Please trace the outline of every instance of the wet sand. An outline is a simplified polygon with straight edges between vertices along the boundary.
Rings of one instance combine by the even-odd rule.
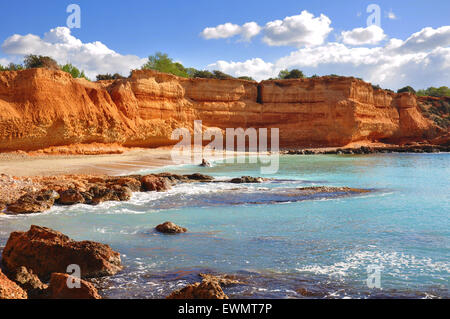
[[[0,153],[0,174],[5,174],[13,176],[46,176],[68,174],[89,174],[118,175],[130,173],[145,169],[154,169],[165,166],[176,165],[172,160],[171,153],[172,147],[165,147],[153,149],[133,149],[121,154],[93,155],[33,155],[14,153]],[[213,160],[220,158],[222,154],[215,155],[206,159]],[[243,155],[238,152],[233,155]],[[201,164],[199,162],[194,164]]]

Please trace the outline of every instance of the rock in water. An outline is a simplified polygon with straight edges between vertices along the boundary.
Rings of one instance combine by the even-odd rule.
[[[170,189],[170,185],[166,179],[161,177],[157,177],[153,175],[148,175],[141,178],[142,188],[145,191],[159,191],[157,192],[165,191],[169,189]]]
[[[27,299],[27,293],[20,287],[15,283],[7,278],[2,272],[0,269],[0,299]]]
[[[236,178],[235,178],[229,181],[231,183],[237,183],[235,184],[244,183],[261,183],[265,180],[264,179],[260,177],[242,176],[244,177]]]
[[[238,285],[243,284],[243,282],[239,280],[234,276],[226,275],[217,275],[205,274],[201,273],[199,274],[203,281],[213,281],[218,282],[221,286]]]
[[[50,190],[46,190],[35,193],[26,194],[21,197],[14,203],[7,206],[7,211],[14,214],[27,214],[38,213],[43,212],[50,209],[54,204],[55,200],[59,199],[59,195],[57,192]]]
[[[189,175],[184,175],[187,179],[191,181],[195,181],[208,182],[213,180],[214,179],[212,176],[196,173]]]
[[[81,193],[77,190],[73,189],[69,189],[59,193],[60,196],[57,202],[58,204],[63,205],[72,205],[81,203],[85,203],[85,199]]]
[[[165,223],[158,225],[155,229],[159,232],[169,234],[183,233],[187,232],[187,229],[183,227],[181,227],[171,222],[165,222]]]
[[[211,163],[205,159],[202,159],[202,163],[199,165],[202,167],[212,167]]]
[[[107,245],[90,241],[82,241],[78,242],[73,240],[61,233],[48,228],[32,225],[28,232],[12,232],[3,251],[2,258],[3,264],[8,271],[12,272],[19,267],[23,266],[32,271],[42,280],[47,280],[53,272],[62,273],[66,272],[68,266],[74,264],[79,266],[81,270],[81,275],[83,278],[107,276],[115,274],[122,269],[120,254],[114,251]]]
[[[46,290],[48,287],[47,285],[42,283],[40,279],[32,271],[27,269],[26,267],[22,266],[17,269],[11,277],[20,287],[26,291],[30,299],[42,298],[46,298]]]
[[[220,285],[217,281],[203,281],[200,283],[195,283],[187,286],[179,290],[175,291],[168,296],[167,299],[229,299],[227,295],[223,291]]]
[[[51,299],[101,299],[100,295],[99,295],[97,290],[94,285],[84,280],[80,280],[80,287],[69,288],[67,284],[68,280],[70,282],[75,279],[68,274],[60,273],[52,273],[49,285],[48,292],[48,297]]]

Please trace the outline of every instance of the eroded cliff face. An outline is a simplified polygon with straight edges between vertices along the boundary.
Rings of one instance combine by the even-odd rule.
[[[437,136],[441,132],[431,121],[423,117],[417,105],[416,97],[407,93],[396,94],[381,90],[374,91],[371,85],[355,78],[324,77],[311,79],[253,82],[240,80],[186,79],[153,71],[134,71],[131,77],[123,80],[92,82],[81,79],[72,79],[68,73],[43,69],[32,69],[22,71],[0,72],[0,151],[17,150],[34,150],[48,147],[78,143],[117,143],[127,146],[154,147],[175,144],[170,138],[173,129],[184,127],[192,130],[194,120],[202,120],[204,127],[235,128],[280,128],[280,147],[331,146],[341,146],[360,140],[381,141],[418,140]]]

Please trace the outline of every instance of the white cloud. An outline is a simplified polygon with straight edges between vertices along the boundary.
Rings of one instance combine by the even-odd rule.
[[[237,35],[241,35],[242,40],[249,41],[253,37],[259,34],[262,28],[255,22],[248,22],[241,26],[235,24],[229,23],[222,24],[215,27],[210,27],[206,28],[201,32],[201,36],[207,40],[212,39],[221,39],[233,37]]]
[[[305,46],[321,45],[325,40],[328,34],[334,29],[330,27],[331,21],[328,17],[322,14],[318,17],[314,17],[314,15],[305,10],[299,15],[287,17],[283,20],[276,20],[267,23],[264,29],[265,35],[262,41],[271,46],[294,46],[298,47]]]
[[[237,77],[242,76],[249,76],[249,75],[258,80],[265,79],[272,77],[274,73],[274,64],[266,62],[259,58],[255,58],[242,62],[234,62],[218,61],[215,63],[208,65],[208,69],[213,70],[220,70],[228,74],[232,74]]]
[[[350,31],[343,31],[341,34],[342,41],[346,44],[351,45],[363,45],[368,44],[372,45],[377,44],[386,38],[386,34],[384,33],[383,29],[376,25],[372,25],[365,28],[356,28]]]
[[[250,39],[257,35],[261,32],[261,27],[255,22],[247,22],[249,23],[245,23],[241,28],[241,31],[242,39],[246,41],[250,41]]]
[[[317,73],[322,75],[335,74],[360,77],[375,84],[379,84],[383,87],[395,89],[408,85],[418,88],[433,86],[449,85],[450,73],[450,27],[443,27],[436,29],[426,28],[414,34],[404,41],[399,39],[391,39],[385,46],[381,46],[369,48],[365,47],[349,47],[342,43],[333,42],[314,47],[306,47],[292,52],[287,56],[281,58],[272,63],[266,62],[261,59],[253,59],[242,62],[230,62],[220,61],[212,65],[218,69],[231,74],[241,76],[246,75],[251,76],[258,80],[276,76],[280,70],[298,68],[310,75]]]
[[[404,53],[430,50],[437,47],[445,47],[450,46],[450,26],[443,26],[436,29],[429,27],[425,28],[418,32],[410,36],[398,49]]]
[[[58,27],[46,33],[43,38],[33,34],[23,35],[16,34],[6,39],[3,43],[1,47],[4,53],[12,55],[21,56],[29,54],[45,55],[53,57],[59,64],[71,63],[84,71],[88,77],[94,79],[97,74],[112,73],[120,73],[127,76],[131,69],[140,68],[147,60],[133,55],[122,55],[110,49],[105,45],[98,41],[90,43],[84,43],[72,35],[70,29],[66,27]]]
[[[230,23],[224,23],[226,24],[219,25],[215,27],[209,27],[204,29],[201,34],[203,38],[208,39],[220,39],[232,37],[240,33],[242,28],[238,25]]]
[[[213,27],[206,28],[201,32],[201,36],[206,39],[221,39],[230,38],[240,34],[242,40],[248,41],[263,31],[264,35],[263,41],[270,46],[293,46],[297,47],[319,45],[323,43],[328,35],[333,29],[330,27],[331,21],[328,17],[322,14],[317,17],[305,10],[298,15],[287,17],[282,20],[269,21],[264,27],[259,26],[256,22],[248,22],[241,26],[231,23],[227,23]]]
[[[0,58],[0,65],[5,66],[9,65],[10,61],[8,59],[4,58]]]

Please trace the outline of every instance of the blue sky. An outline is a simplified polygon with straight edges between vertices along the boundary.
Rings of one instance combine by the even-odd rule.
[[[23,37],[29,34],[42,38],[52,29],[66,26],[66,7],[73,2],[81,6],[81,29],[70,29],[70,36],[86,44],[98,41],[117,54],[136,57],[129,59],[130,67],[135,67],[141,60],[157,51],[163,51],[186,66],[192,66],[200,69],[217,68],[235,75],[241,75],[246,72],[258,79],[275,74],[282,68],[300,67],[308,75],[338,73],[358,76],[391,88],[411,83],[416,86],[450,85],[448,30],[441,28],[449,25],[450,0],[410,1],[402,0],[390,1],[360,1],[356,0],[330,1],[260,1],[213,1],[146,1],[140,0],[118,1],[47,1],[17,0],[13,2],[3,1],[0,5],[1,18],[0,41],[2,45],[0,53],[0,63],[19,62],[26,50],[37,54],[46,53],[51,54],[53,49],[24,38],[15,39],[14,43],[5,44],[6,40],[15,34]],[[312,15],[310,20],[305,16],[298,18],[299,28],[291,30],[294,36],[303,32],[301,28],[323,15],[329,20],[328,31],[320,35],[313,34],[308,38],[323,36],[323,43],[286,41],[281,44],[272,38],[272,46],[262,39],[269,34],[266,24],[278,20],[282,21],[287,17],[297,17],[305,10]],[[369,14],[365,10],[372,2],[381,8],[381,26],[384,38],[376,43],[352,43],[342,38],[342,32],[368,27],[366,21]],[[416,57],[412,58],[397,50],[395,56],[398,61],[392,65],[387,61],[392,52],[386,49],[376,52],[377,48],[385,48],[391,39],[406,41],[413,34],[419,32],[425,28],[431,28],[433,32],[425,32],[420,36],[433,45],[414,52]],[[205,28],[218,26],[227,23],[240,26],[254,21],[262,30],[248,41],[242,41],[239,35],[216,39],[206,39],[201,34]],[[117,70],[124,73],[126,63],[107,63],[98,56],[88,62],[88,57],[78,58],[76,52],[55,52],[58,63],[71,62],[85,68],[92,75],[96,72]],[[338,56],[324,57],[312,67],[305,61],[335,50]],[[379,70],[390,69],[397,68],[391,75],[381,74]],[[384,61],[366,62],[381,54]],[[433,77],[437,69],[444,72],[437,78]],[[364,52],[361,48],[373,49],[371,53]],[[395,76],[399,71],[403,77]],[[424,40],[418,37],[416,43]],[[430,54],[426,58],[421,53]]]

